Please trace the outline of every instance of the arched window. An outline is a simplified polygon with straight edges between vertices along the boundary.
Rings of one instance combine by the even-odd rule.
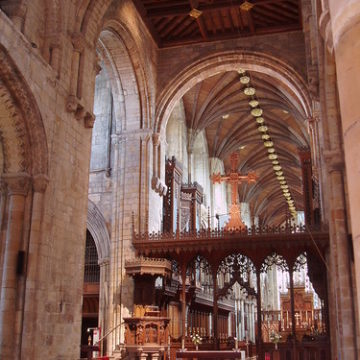
[[[100,279],[100,267],[98,264],[98,256],[96,246],[92,236],[87,229],[86,240],[85,258],[84,281],[86,283],[99,283]]]

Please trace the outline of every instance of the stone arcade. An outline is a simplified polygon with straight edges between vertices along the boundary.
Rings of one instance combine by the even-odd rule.
[[[359,146],[360,128],[360,1],[351,0],[0,0],[0,359],[78,359],[89,355],[106,358],[174,359],[182,348],[182,357],[235,357],[233,348],[263,359],[357,359],[360,354],[360,227]],[[213,174],[227,177],[231,173],[256,174],[256,183],[243,183],[235,190],[244,228],[225,229],[232,200],[230,185],[210,181]],[[233,152],[239,157],[235,169],[230,162]],[[201,336],[202,344],[196,344],[195,334]],[[192,351],[199,345],[201,354]]]

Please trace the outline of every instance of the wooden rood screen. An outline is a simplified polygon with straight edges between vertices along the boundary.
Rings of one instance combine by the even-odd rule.
[[[246,314],[252,314],[251,327],[242,329],[240,340],[252,334],[251,345],[256,344],[256,353],[263,359],[265,351],[271,354],[275,345],[270,340],[271,331],[281,333],[281,342],[278,350],[285,355],[313,356],[318,351],[308,344],[310,340],[306,337],[309,327],[314,338],[310,342],[323,350],[320,358],[329,359],[329,343],[327,331],[329,327],[327,322],[326,269],[323,261],[329,242],[327,228],[300,226],[270,227],[256,227],[246,228],[236,231],[227,231],[223,229],[206,229],[199,231],[181,231],[178,226],[175,232],[136,234],[133,222],[133,244],[139,257],[148,261],[158,261],[162,259],[176,265],[172,270],[174,276],[169,278],[158,291],[159,306],[163,306],[166,302],[177,307],[177,334],[182,339],[171,336],[172,347],[181,341],[191,350],[190,337],[194,331],[203,338],[202,347],[203,352],[197,352],[195,358],[211,358],[215,359],[238,358],[240,354],[230,351],[221,353],[204,351],[211,348],[215,350],[226,349],[230,350],[233,346],[231,342],[237,334],[229,333],[229,328],[223,329],[222,323],[228,324],[229,313],[239,310],[224,308],[227,292],[235,282],[247,291],[247,296],[255,297],[252,310]],[[289,296],[282,301],[288,305],[289,309],[284,306],[285,311],[278,310],[277,316],[261,308],[261,274],[274,264],[278,266],[279,261],[285,266],[289,276]],[[321,316],[311,309],[298,309],[299,290],[295,288],[293,273],[297,271],[298,263],[306,252],[308,275],[320,299],[324,299]],[[176,352],[177,358],[192,358],[193,352]],[[252,287],[249,283],[249,276],[243,276],[251,268],[252,273],[256,279]],[[224,283],[220,282],[219,270],[224,276]]]

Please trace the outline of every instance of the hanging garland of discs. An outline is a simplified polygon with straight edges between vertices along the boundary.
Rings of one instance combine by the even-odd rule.
[[[263,116],[263,111],[260,106],[260,103],[256,96],[256,89],[252,86],[249,74],[243,69],[239,69],[238,71],[240,75],[240,81],[244,86],[243,92],[249,99],[250,112],[256,122],[257,128],[261,135],[261,138],[266,149],[267,149],[268,157],[272,164],[273,169],[282,191],[292,217],[295,218],[297,214],[294,201],[292,197],[280,163],[274,147],[274,143],[269,133],[269,128]]]

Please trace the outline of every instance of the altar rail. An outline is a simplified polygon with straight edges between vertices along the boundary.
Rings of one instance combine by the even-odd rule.
[[[317,340],[313,341],[305,341],[297,343],[295,349],[296,353],[296,357],[293,356],[294,349],[292,343],[278,343],[278,352],[281,360],[282,359],[292,360],[296,359],[303,360],[307,359],[322,360],[331,360],[330,351],[330,345],[328,340]],[[270,356],[270,360],[274,360],[274,344],[270,343],[263,343],[263,349],[264,353],[268,353]]]
[[[222,359],[241,359],[241,353],[236,351],[178,351],[176,354],[176,359],[217,359],[215,360]],[[256,360],[257,356],[252,356],[254,357],[246,358],[246,360]]]

